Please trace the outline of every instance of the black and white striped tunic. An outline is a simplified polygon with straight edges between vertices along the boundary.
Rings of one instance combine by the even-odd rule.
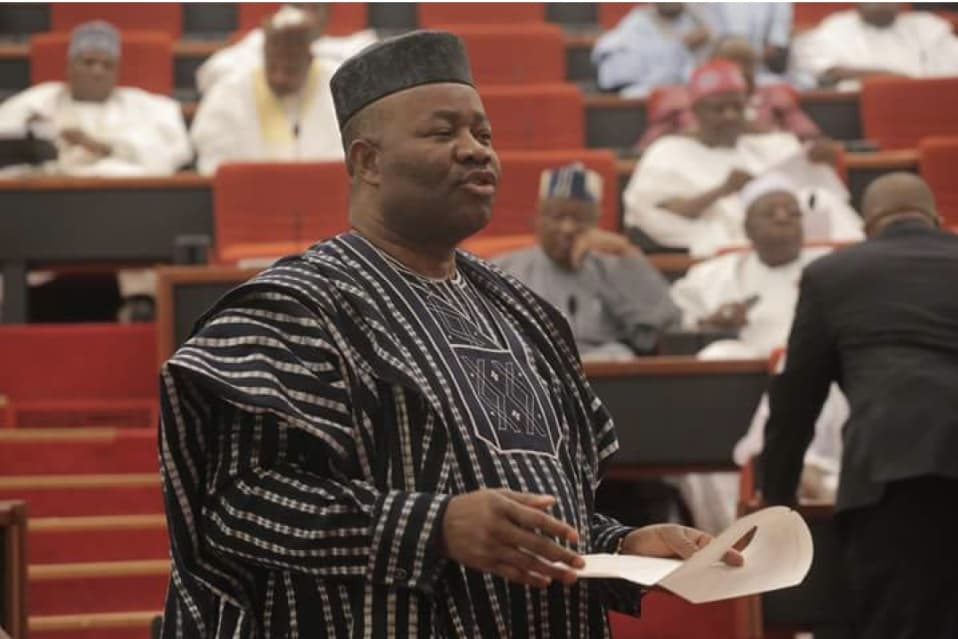
[[[620,582],[590,581],[531,590],[447,561],[436,546],[449,497],[489,486],[556,496],[553,514],[580,530],[579,552],[613,552],[628,529],[594,512],[594,493],[603,466],[617,446],[611,419],[583,379],[568,326],[558,313],[514,280],[464,252],[457,255],[457,277],[445,282],[428,281],[403,270],[357,234],[345,234],[280,263],[222,299],[162,370],[161,469],[172,548],[172,570],[162,635],[166,638],[552,637],[608,637],[607,608],[638,613],[639,590]]]

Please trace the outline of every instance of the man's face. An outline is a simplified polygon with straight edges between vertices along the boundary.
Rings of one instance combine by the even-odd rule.
[[[773,192],[759,198],[751,206],[746,215],[745,231],[761,260],[769,266],[776,266],[792,262],[800,256],[803,240],[802,213],[797,199],[789,192]]]
[[[859,6],[859,12],[862,18],[866,23],[876,27],[885,28],[891,26],[894,22],[901,8],[899,3],[861,3]]]
[[[268,35],[264,48],[264,60],[267,82],[274,95],[282,97],[294,94],[301,90],[307,78],[312,62],[309,34],[305,31],[296,31],[289,33],[277,33]]]
[[[705,96],[693,105],[693,112],[698,122],[702,138],[707,144],[721,146],[734,146],[745,127],[745,118],[746,96],[743,91],[731,91]]]
[[[681,15],[684,9],[684,3],[655,3],[655,8],[658,14],[663,17],[669,19],[673,19]]]
[[[597,205],[592,202],[563,198],[550,198],[541,202],[539,213],[536,219],[536,230],[541,247],[548,257],[561,266],[568,269],[572,268],[572,249],[578,237],[596,226],[599,214]]]
[[[67,79],[73,99],[81,101],[102,102],[108,99],[116,84],[118,64],[116,59],[105,52],[93,50],[79,54],[69,60],[67,67]]]
[[[402,239],[419,245],[442,246],[455,245],[484,228],[490,219],[500,174],[499,159],[492,147],[492,130],[478,94],[471,86],[453,83],[423,85],[397,93],[383,99],[375,108],[381,119],[378,155],[379,193],[385,224]]]

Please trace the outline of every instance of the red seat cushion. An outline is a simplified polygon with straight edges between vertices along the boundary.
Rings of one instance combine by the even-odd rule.
[[[178,39],[182,32],[182,3],[145,2],[141,3],[120,2],[112,3],[63,2],[51,4],[50,9],[51,32],[68,32],[78,25],[88,21],[99,20],[107,21],[120,30],[154,30],[164,32],[174,39]]]
[[[549,83],[564,82],[566,74],[565,40],[560,27],[550,24],[513,24],[509,25],[448,25],[435,27],[457,33],[464,41],[469,55],[474,81],[480,86],[496,84],[535,83]]]
[[[578,88],[570,84],[544,84],[540,85],[504,85],[483,87],[480,92],[487,114],[492,124],[494,145],[497,150],[545,150],[576,149],[585,147],[584,122],[584,100]]]
[[[920,172],[934,192],[937,203],[939,213],[942,217],[946,226],[958,225],[958,180],[956,180],[956,167],[958,167],[958,137],[924,138],[919,147],[919,162]]]
[[[427,2],[418,4],[418,23],[421,28],[431,28],[437,25],[450,24],[476,25],[534,23],[543,23],[546,18],[545,3],[518,3]]]
[[[916,148],[922,137],[958,135],[958,78],[940,78],[918,79],[883,77],[866,81],[862,88],[860,105],[862,125],[865,136],[869,139],[877,141],[882,149],[895,149]]]
[[[349,226],[347,216],[349,181],[343,162],[305,162],[301,163],[238,163],[221,165],[214,178],[213,189],[216,242],[215,253],[218,261],[228,264],[247,257],[269,257],[278,247],[284,255],[289,247],[297,249],[348,230]]]

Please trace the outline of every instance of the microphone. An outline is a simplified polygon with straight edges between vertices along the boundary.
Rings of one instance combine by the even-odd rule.
[[[578,306],[576,297],[573,295],[569,297],[567,304],[567,308],[571,319],[574,319],[577,312],[577,308]]]

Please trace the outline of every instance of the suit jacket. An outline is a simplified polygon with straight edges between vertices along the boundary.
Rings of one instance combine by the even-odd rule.
[[[850,403],[850,416],[843,430],[843,454],[837,505],[840,510],[878,503],[886,483],[929,474],[958,478],[958,237],[913,221],[892,224],[875,238],[824,257],[806,267],[802,277],[784,373],[773,379],[770,391],[771,414],[766,426],[762,486],[768,503],[793,503],[805,451],[814,433],[814,424],[832,380],[838,381]]]

